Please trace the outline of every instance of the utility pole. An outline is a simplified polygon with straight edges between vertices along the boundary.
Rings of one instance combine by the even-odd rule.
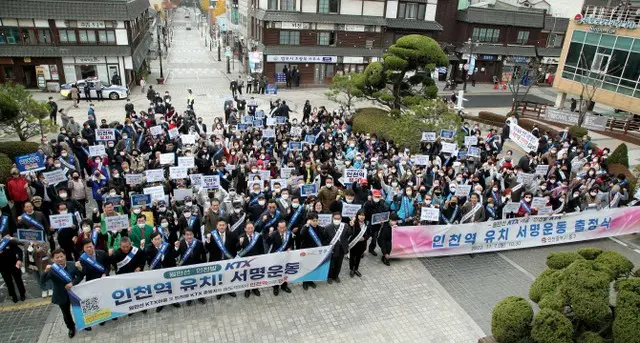
[[[468,43],[470,46],[469,58],[467,62],[469,66],[469,70],[465,71],[463,67],[463,70],[464,74],[463,85],[463,91],[466,91],[467,87],[467,81],[470,71],[473,75],[474,70],[472,70],[471,60],[473,59],[473,52],[474,44],[471,38],[469,38]],[[475,65],[473,67],[475,70]]]
[[[158,52],[159,56],[160,76],[161,80],[162,79],[164,78],[163,73],[162,54],[162,50],[160,37],[161,23],[160,25],[161,14],[159,10],[157,13],[156,29],[157,31]]]

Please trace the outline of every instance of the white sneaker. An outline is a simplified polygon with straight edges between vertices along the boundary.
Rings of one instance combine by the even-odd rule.
[[[46,298],[48,296],[47,293],[48,295],[47,291],[42,291],[42,295],[41,296],[42,298]]]
[[[50,298],[53,294],[53,290],[51,289],[49,290],[48,291],[48,295]]]

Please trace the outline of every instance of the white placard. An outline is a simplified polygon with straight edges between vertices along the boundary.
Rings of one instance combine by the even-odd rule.
[[[536,168],[535,175],[537,175],[546,176],[548,172],[549,168],[549,165],[538,165]]]
[[[414,164],[417,165],[421,165],[425,166],[428,165],[429,161],[429,155],[415,155]]]
[[[300,127],[291,127],[290,131],[290,135],[293,136],[301,136],[302,134],[302,128]]]
[[[95,129],[96,142],[97,141],[115,141],[116,139],[115,133],[115,129]]]
[[[144,194],[150,194],[152,198],[152,202],[153,200],[160,201],[158,200],[163,200],[165,197],[164,189],[162,185],[158,185],[158,186],[144,188],[143,191]]]
[[[70,228],[73,226],[73,214],[71,213],[68,213],[64,214],[50,215],[49,218],[51,227],[55,229]]]
[[[504,206],[502,211],[503,213],[503,218],[505,214],[512,213],[517,213],[520,207],[520,203],[518,202],[507,202]]]
[[[166,153],[160,154],[160,164],[163,165],[173,165],[175,162],[175,153],[171,152],[173,153]]]
[[[281,178],[286,179],[290,178],[291,175],[294,168],[287,167],[283,167],[282,169],[281,167],[280,176]]]
[[[455,195],[457,197],[467,197],[471,191],[472,185],[457,185]]]
[[[98,156],[104,156],[108,155],[106,153],[105,146],[103,145],[96,145],[92,146],[89,146],[89,156],[93,157]]]
[[[191,181],[191,185],[196,186],[201,186],[203,174],[190,174],[189,176]]]
[[[187,167],[183,167],[177,166],[179,167],[170,167],[170,178],[173,179],[182,179],[187,178],[188,169]]]
[[[264,129],[262,130],[263,134],[263,137],[266,138],[275,138],[276,135],[275,130],[276,129]],[[274,118],[268,118],[268,120],[271,119],[276,119]]]
[[[531,204],[531,207],[535,209],[539,209],[547,205],[547,199],[544,197],[534,197]]]
[[[420,221],[433,221],[437,222],[439,221],[440,213],[440,208],[422,207],[420,217]]]
[[[424,142],[435,142],[436,140],[436,132],[422,132],[421,141]]]
[[[530,185],[533,181],[535,177],[535,174],[522,173],[518,173],[517,176],[517,182],[520,183],[527,185]]]
[[[158,125],[150,127],[150,131],[153,136],[157,136],[162,134],[164,131],[161,125]]]
[[[536,137],[530,132],[524,129],[516,124],[511,124],[510,129],[509,138],[512,140],[525,151],[526,154],[532,151],[536,152],[538,149],[538,138]]]
[[[127,185],[132,185],[132,186],[140,184],[144,182],[143,177],[144,177],[143,174],[134,174],[129,173],[125,174],[125,180]]]
[[[381,224],[389,221],[390,213],[389,211],[385,212],[372,214],[371,219],[371,224],[374,225]]]
[[[178,189],[174,189],[174,194],[173,199],[177,201],[181,201],[185,199],[185,197],[193,197],[193,190],[190,188],[184,189],[186,188],[180,188]]]
[[[477,136],[473,135],[475,136],[465,136],[464,139],[464,144],[465,146],[476,145],[478,144],[478,140]]]
[[[456,150],[457,148],[457,144],[455,143],[441,142],[442,147],[441,152],[444,153],[449,153],[453,154]]]
[[[552,206],[544,206],[539,209],[538,210],[538,215],[552,215],[554,210]]]
[[[127,215],[118,215],[114,216],[106,216],[104,217],[106,229],[113,232],[116,232],[123,229],[128,229],[129,227],[129,219]]]
[[[342,206],[342,213],[341,213],[343,217],[353,218],[355,216],[362,205],[356,204],[351,204],[343,203]]]
[[[180,136],[182,143],[186,145],[189,144],[195,144],[195,142],[196,136],[193,134],[186,134]]]
[[[480,158],[481,151],[479,147],[475,147],[471,146],[468,149],[467,156],[474,157]]]
[[[173,128],[168,131],[169,137],[170,139],[174,139],[174,138],[179,136],[179,130],[177,128]]]
[[[264,180],[270,180],[271,178],[270,171],[268,170],[259,170],[258,173],[259,174],[261,179]]]
[[[353,182],[358,182],[359,179],[366,179],[367,177],[367,170],[365,169],[358,169],[351,168],[347,169],[344,169],[343,175],[344,181],[348,184],[355,183]]]
[[[185,156],[181,157],[178,157],[178,165],[179,167],[194,168],[195,166],[195,160],[193,156]]]
[[[269,126],[275,126],[277,125],[277,121],[275,117],[271,117],[266,119],[266,125]]]
[[[332,222],[332,214],[318,214],[318,226],[323,227],[325,227],[331,224]]]
[[[45,179],[49,185],[55,185],[61,182],[64,182],[68,180],[64,170],[60,169],[59,169],[49,172],[43,172],[43,177],[44,175]]]
[[[150,183],[153,182],[160,182],[165,180],[164,171],[163,169],[152,169],[150,170],[146,170],[145,173],[145,177],[146,181]]]
[[[216,189],[220,187],[220,179],[219,175],[203,175],[201,181],[202,179],[202,188],[207,189]]]

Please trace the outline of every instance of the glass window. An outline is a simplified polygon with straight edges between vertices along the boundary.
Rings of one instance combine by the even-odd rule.
[[[330,33],[328,32],[319,32],[317,38],[317,45],[329,45],[329,39]]]
[[[574,42],[584,42],[584,40],[586,36],[586,32],[578,30],[574,30],[571,41]]]
[[[615,46],[616,49],[629,50],[630,50],[633,42],[633,39],[628,37],[624,37],[618,36],[617,39]]]
[[[40,29],[37,31],[38,35],[38,39],[39,43],[44,44],[52,43],[51,42],[51,34],[49,30],[47,29]]]
[[[417,17],[417,4],[415,3],[407,3],[406,7],[405,18],[408,19],[416,19]]]
[[[640,39],[634,39],[633,46],[632,45],[632,50],[636,52],[640,52]]]
[[[623,78],[636,82],[640,76],[640,53],[630,53],[622,75]]]
[[[82,43],[96,43],[96,38],[95,31],[93,30],[79,30],[78,32],[80,37],[79,41]]]
[[[425,18],[426,8],[426,4],[419,4],[418,8],[417,19],[422,20],[426,19]]]
[[[318,12],[323,13],[338,13],[339,9],[339,1],[341,0],[319,0],[318,3]]]
[[[281,0],[280,3],[280,10],[283,11],[295,11],[295,0]]]
[[[599,44],[601,34],[589,32],[587,35],[585,42],[586,44],[597,45]]]
[[[631,96],[633,95],[634,89],[632,88],[630,88],[619,86],[617,91],[618,93],[626,95]]]
[[[285,45],[299,45],[300,43],[300,32],[298,31],[289,31],[281,30],[280,33],[280,44]]]
[[[27,29],[22,29],[21,31],[22,35],[22,39],[24,44],[36,44],[35,34],[33,30]]]
[[[517,44],[525,44],[528,42],[529,36],[529,31],[519,31],[518,33],[517,40]]]
[[[611,48],[615,45],[616,37],[616,36],[606,34],[602,34],[601,39],[599,45],[605,47]]]
[[[607,74],[612,76],[621,77],[629,52],[620,50],[614,50],[611,57]]]
[[[5,27],[4,30],[4,36],[5,34],[7,44],[16,44],[21,43],[19,28],[9,27]]]
[[[580,57],[580,61],[578,67],[581,68],[586,69],[590,69],[592,63],[596,54],[596,50],[597,50],[596,46],[590,45],[585,44],[583,47],[581,56]]]
[[[268,0],[268,10],[277,10],[277,0]]]
[[[60,42],[63,43],[68,43],[75,44],[77,41],[76,34],[74,30],[61,30],[59,31],[60,35]]]

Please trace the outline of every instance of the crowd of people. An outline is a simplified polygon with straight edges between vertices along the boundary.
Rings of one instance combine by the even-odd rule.
[[[162,97],[150,86],[147,95],[151,106],[139,111],[127,100],[123,123],[100,120],[92,105],[82,129],[73,133],[62,126],[55,140],[43,136],[38,151],[46,159],[46,170],[22,175],[15,167],[6,185],[6,196],[13,203],[2,208],[0,255],[0,270],[13,302],[26,298],[22,277],[25,267],[38,276],[43,297],[53,296],[53,303],[60,305],[71,338],[76,333],[65,290],[82,281],[120,274],[299,249],[333,245],[328,283],[339,283],[343,261],[348,257],[349,277],[361,277],[360,262],[367,252],[389,267],[392,231],[395,226],[473,223],[510,217],[535,216],[542,207],[559,214],[619,206],[629,198],[629,185],[623,174],[611,176],[607,171],[608,149],[595,149],[587,137],[572,137],[565,130],[557,138],[536,129],[531,132],[539,138],[539,148],[516,159],[512,150],[503,150],[509,126],[518,120],[510,117],[502,134],[493,129],[483,133],[477,124],[453,128],[457,135],[478,137],[475,142],[446,153],[442,145],[456,140],[439,137],[432,142],[422,142],[417,153],[373,133],[352,132],[350,113],[340,108],[331,111],[305,103],[301,120],[291,117],[286,101],[272,101],[269,109],[260,110],[255,103],[240,109],[225,105],[225,118],[216,118],[208,127],[195,112],[195,99],[190,91],[184,112],[176,110],[167,91]],[[42,230],[46,242],[18,242],[14,237],[18,229]],[[73,213],[73,226],[52,229],[50,215]],[[130,222],[127,228],[112,229],[105,217],[128,215]],[[152,202],[132,205],[133,196],[159,186],[162,191],[152,193]],[[43,173],[62,169],[69,181],[50,184]],[[440,220],[423,220],[421,208],[438,208]],[[96,129],[114,129],[116,138],[102,142],[96,135]],[[273,295],[293,291],[286,283],[272,288]],[[187,166],[187,175],[174,175],[170,167]],[[346,177],[345,170],[364,170],[357,179]],[[346,216],[344,205],[361,205],[358,211]],[[507,203],[519,203],[517,211],[502,213]],[[91,147],[104,144],[104,154],[91,154]],[[203,183],[205,176],[218,176],[218,184]],[[246,297],[261,295],[259,288],[244,292]],[[150,171],[161,170],[163,177],[151,179]],[[534,198],[546,198],[544,206],[534,205]],[[303,290],[317,287],[313,282],[303,282]],[[472,186],[467,194],[456,192],[462,186]],[[471,148],[479,148],[479,156],[470,156]],[[543,172],[538,166],[549,166]]]

